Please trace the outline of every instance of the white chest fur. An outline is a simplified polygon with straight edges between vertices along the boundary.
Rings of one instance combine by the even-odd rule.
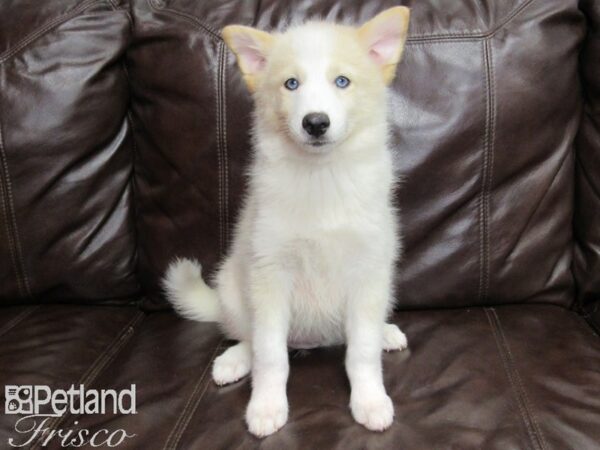
[[[250,213],[247,217],[251,230],[249,256],[251,260],[266,260],[284,269],[290,285],[289,308],[289,344],[296,347],[339,344],[344,340],[345,307],[348,295],[359,281],[365,264],[370,265],[390,261],[390,253],[395,251],[395,223],[389,202],[392,176],[386,151],[380,158],[369,158],[363,161],[337,159],[335,164],[325,164],[317,166],[281,164],[262,168],[257,165],[249,203]]]

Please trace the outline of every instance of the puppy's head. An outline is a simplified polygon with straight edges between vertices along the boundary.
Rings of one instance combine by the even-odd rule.
[[[258,116],[267,127],[283,136],[303,151],[314,153],[325,153],[355,133],[385,120],[384,87],[391,82],[401,57],[408,29],[409,11],[407,7],[395,7],[381,13],[360,27],[352,27],[322,22],[312,22],[292,28],[281,34],[271,34],[249,27],[233,25],[223,28],[224,40],[237,57],[238,64],[249,90],[254,94]]]

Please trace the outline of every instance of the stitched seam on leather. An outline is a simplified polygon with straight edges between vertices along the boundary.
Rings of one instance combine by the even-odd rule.
[[[529,412],[533,422],[534,427],[540,440],[541,446],[545,450],[548,446],[545,440],[545,437],[541,430],[532,406],[533,405],[529,398],[527,391],[525,388],[517,367],[514,362],[514,358],[510,347],[507,340],[500,320],[495,309],[493,309],[492,312],[497,322],[499,331],[511,362],[511,364],[514,368],[515,375],[523,396],[525,403],[525,405]]]
[[[0,337],[4,335],[27,317],[29,317],[35,310],[39,309],[39,304],[28,308],[22,311],[16,316],[4,325],[0,330]]]
[[[480,258],[480,274],[478,298],[480,302],[488,301],[490,270],[490,234],[489,230],[490,218],[490,201],[491,181],[493,170],[493,156],[495,136],[495,89],[494,70],[489,39],[482,42],[483,54],[485,97],[485,128],[481,180],[481,189],[478,201],[479,216]]]
[[[176,449],[190,421],[206,391],[209,382],[204,383],[209,369],[212,365],[217,354],[221,348],[224,338],[221,338],[213,351],[208,363],[204,369],[198,381],[195,385],[191,395],[182,412],[176,422],[167,439],[164,449],[172,450]]]
[[[486,225],[487,227],[485,200],[487,166],[488,162],[487,158],[489,143],[489,127],[490,123],[489,111],[490,95],[489,76],[488,71],[489,69],[487,47],[487,41],[482,41],[483,68],[484,100],[485,117],[484,126],[484,135],[482,153],[481,171],[480,175],[481,181],[480,189],[477,202],[478,214],[479,238],[479,273],[478,300],[481,304],[485,299],[485,283],[487,259],[486,256],[486,246],[485,244],[487,237]]]
[[[12,186],[4,143],[2,128],[2,124],[0,122],[0,160],[2,166],[3,176],[0,184],[5,184],[2,188],[3,194],[3,202],[4,212],[6,219],[6,224],[11,224],[11,227],[7,226],[7,230],[12,229],[9,238],[9,246],[12,246],[11,254],[15,265],[15,270],[19,287],[20,295],[24,297],[27,296],[31,297],[31,292],[28,277],[25,268],[22,252],[14,207],[14,202],[12,192]]]
[[[7,190],[4,185],[5,181],[5,176],[0,176],[0,199],[2,202],[2,206],[3,216],[5,220],[5,225],[7,237],[9,251],[16,278],[18,290],[20,295],[23,296],[23,288],[17,260],[15,253],[15,249],[11,225],[9,216]],[[0,158],[2,161],[1,165],[4,167],[4,154],[2,130],[2,126],[0,122]]]
[[[477,197],[476,208],[477,206],[478,235],[479,241],[479,258],[478,262],[479,268],[478,295],[477,293],[478,302],[481,303],[483,288],[483,269],[484,265],[483,260],[483,244],[484,240],[483,225],[483,210],[482,206],[483,196],[482,197],[483,190],[481,187]],[[482,48],[483,68],[482,72],[484,89],[483,90],[483,100],[484,110],[487,111],[487,93],[485,88],[486,84],[485,55],[485,43],[482,43]],[[487,138],[488,134],[487,129],[487,120],[486,118],[484,125],[483,145],[482,154],[482,159],[480,173],[480,177],[483,179],[485,159],[485,149],[487,146]]]
[[[218,33],[208,26],[193,16],[179,11],[168,8],[157,7],[153,0],[146,0],[151,9],[158,12],[160,11],[178,16],[189,22],[199,30],[218,41],[217,48],[218,56],[217,73],[215,77],[216,109],[216,139],[218,166],[218,190],[219,212],[219,250],[221,255],[225,253],[226,230],[228,219],[226,211],[228,207],[228,200],[223,198],[228,194],[227,180],[228,168],[223,168],[227,163],[224,159],[223,154],[227,155],[227,149],[223,150],[221,135],[225,131],[221,131],[224,126],[222,123],[222,114],[224,91],[224,81],[220,80],[224,76],[225,70],[225,46],[224,42]],[[227,194],[224,193],[224,185],[226,190]]]
[[[153,11],[160,12],[164,12],[169,14],[178,16],[183,19],[195,25],[199,29],[208,35],[212,38],[222,42],[223,41],[220,33],[210,26],[196,17],[192,15],[182,11],[157,5],[155,1],[151,0],[147,0],[148,4]]]
[[[101,372],[113,361],[120,351],[129,341],[133,335],[137,326],[143,319],[145,315],[142,311],[137,311],[133,318],[124,326],[113,341],[105,348],[79,380],[76,384],[88,387],[93,383]],[[52,419],[47,423],[47,432],[54,431],[74,415],[68,413]],[[40,448],[45,438],[45,433],[29,448],[32,450]]]
[[[13,265],[13,270],[15,273],[19,294],[23,297],[23,289],[17,262],[15,254],[14,246],[14,242],[12,236],[12,229],[10,225],[9,212],[8,214],[7,202],[4,184],[4,175],[0,179],[0,198],[2,205],[3,216],[5,219],[5,224],[8,246],[9,251],[11,260]]]
[[[226,89],[227,69],[227,53],[225,43],[220,44],[222,51],[221,59],[222,69],[221,77],[222,105],[222,144],[224,164],[225,174],[224,178],[225,190],[225,249],[227,249],[229,242],[229,180],[228,157],[227,134],[227,93]]]
[[[220,133],[223,168],[223,176],[224,192],[223,196],[224,204],[224,250],[228,245],[229,215],[229,182],[228,159],[226,132],[226,128],[227,124],[226,119],[227,110],[226,99],[226,51],[225,44],[221,42],[219,45],[219,66],[220,68],[219,85],[221,106],[220,111]]]
[[[488,291],[487,287],[489,274],[489,201],[488,184],[489,162],[492,121],[491,107],[492,99],[491,73],[489,54],[489,40],[484,40],[484,47],[485,66],[486,88],[486,132],[484,152],[484,164],[482,182],[482,203],[483,225],[483,271],[482,288],[480,300],[484,302],[487,300]]]
[[[224,147],[224,141],[223,137],[224,129],[224,66],[225,44],[222,42],[218,42],[218,69],[219,71],[218,76],[219,108],[218,112],[219,116],[219,134],[218,139],[220,143],[222,179],[222,193],[223,225],[223,230],[222,253],[224,255],[227,243],[227,188],[226,151]]]
[[[406,42],[405,46],[416,47],[421,47],[426,48],[433,45],[453,44],[458,43],[481,43],[484,38],[470,38],[466,39],[448,39],[433,41],[420,41]]]
[[[517,17],[524,10],[536,0],[528,0],[523,3],[512,11],[498,24],[492,29],[485,31],[470,32],[448,33],[432,34],[414,35],[407,38],[407,43],[414,42],[439,41],[447,40],[480,39],[485,39],[493,36],[505,27]]]
[[[89,7],[96,4],[105,3],[105,0],[90,0],[83,3],[69,12],[50,21],[25,37],[15,45],[12,49],[8,49],[3,55],[0,55],[0,64],[1,64],[24,49],[32,43],[46,34],[56,27],[75,17]]]
[[[487,247],[487,269],[485,290],[486,298],[489,296],[489,289],[491,269],[490,257],[491,253],[490,245],[491,241],[490,237],[491,219],[491,212],[490,208],[495,156],[496,126],[496,84],[493,50],[490,39],[487,40],[488,51],[489,71],[490,93],[490,115],[491,119],[490,130],[491,134],[489,142],[488,154],[487,199],[486,205],[487,209],[487,231],[488,235],[486,243]]]
[[[484,308],[485,312],[493,334],[501,360],[521,416],[521,418],[525,426],[533,448],[538,449],[545,450],[545,446],[536,422],[530,407],[529,407],[525,391],[522,384],[509,347],[502,330],[498,316],[494,308]]]
[[[218,192],[219,214],[219,252],[222,256],[224,252],[224,213],[223,190],[223,165],[220,134],[221,122],[221,89],[220,85],[221,67],[221,43],[217,43],[217,57],[218,61],[216,66],[215,83],[215,95],[216,107],[215,111],[216,119],[216,145],[218,165]]]

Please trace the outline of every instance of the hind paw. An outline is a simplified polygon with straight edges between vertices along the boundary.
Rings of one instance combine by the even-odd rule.
[[[236,382],[250,373],[251,365],[251,353],[249,345],[245,342],[241,342],[227,350],[214,360],[212,371],[212,376],[215,383],[220,386]]]
[[[385,324],[384,328],[383,337],[383,350],[387,351],[404,350],[408,345],[406,335],[401,331],[397,325],[393,324]]]

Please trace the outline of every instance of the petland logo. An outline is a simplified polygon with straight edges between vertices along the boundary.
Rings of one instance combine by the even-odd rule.
[[[104,429],[98,429],[93,432],[84,428],[78,428],[79,421],[75,420],[72,428],[60,429],[52,426],[52,418],[60,418],[67,414],[85,415],[98,414],[137,414],[136,405],[136,387],[133,383],[130,388],[119,391],[108,389],[103,390],[85,389],[83,385],[73,385],[68,389],[53,389],[44,385],[5,385],[5,415],[23,415],[15,422],[15,432],[19,434],[18,438],[10,437],[7,443],[13,447],[26,447],[38,442],[44,447],[50,443],[58,441],[62,447],[80,447],[86,445],[93,447],[107,446],[116,447],[126,440],[137,436],[122,429],[111,431]]]

